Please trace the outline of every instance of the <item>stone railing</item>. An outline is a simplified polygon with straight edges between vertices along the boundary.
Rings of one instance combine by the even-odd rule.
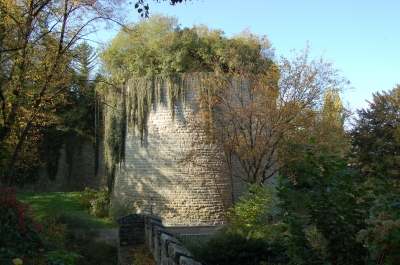
[[[131,245],[140,244],[146,244],[154,259],[157,265],[201,265],[201,263],[193,260],[192,254],[185,248],[181,244],[179,240],[173,237],[172,233],[168,231],[162,223],[162,219],[154,215],[132,214],[127,216],[119,218],[117,221],[119,225],[119,264],[123,264],[121,253],[121,249]]]

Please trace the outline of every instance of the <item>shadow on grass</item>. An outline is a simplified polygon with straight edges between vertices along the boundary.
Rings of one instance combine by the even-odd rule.
[[[38,193],[20,193],[16,196],[24,203],[31,205],[35,214],[38,219],[58,213],[63,213],[62,216],[69,216],[71,223],[79,223],[84,224],[84,227],[89,227],[92,229],[117,228],[117,223],[103,218],[96,218],[85,212],[81,206],[80,206],[75,198],[81,192],[42,192]]]

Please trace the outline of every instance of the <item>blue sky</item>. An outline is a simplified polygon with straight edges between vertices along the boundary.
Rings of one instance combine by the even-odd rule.
[[[321,55],[326,59],[333,62],[334,67],[342,70],[342,74],[350,80],[353,89],[342,94],[342,100],[349,103],[353,110],[369,107],[365,100],[371,100],[373,92],[392,89],[400,80],[400,0],[262,0],[200,0],[171,6],[166,2],[157,3],[152,0],[148,1],[150,8],[150,13],[161,13],[177,17],[182,27],[190,27],[194,25],[204,24],[211,28],[223,30],[228,37],[248,27],[253,34],[266,35],[273,44],[277,56],[291,57],[291,49],[299,50],[305,47],[307,42],[313,47],[312,57],[317,57]],[[111,38],[116,34],[109,31],[98,36],[103,40]],[[127,21],[138,21],[139,17],[133,9]]]

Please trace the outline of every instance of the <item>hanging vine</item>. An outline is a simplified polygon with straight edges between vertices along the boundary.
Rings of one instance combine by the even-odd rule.
[[[186,92],[190,85],[196,89],[201,98],[205,99],[199,108],[208,110],[209,118],[206,122],[210,125],[208,129],[212,131],[212,119],[213,103],[211,94],[217,92],[210,89],[200,81],[210,73],[225,74],[240,71],[241,67],[258,58],[266,56],[271,47],[271,43],[263,36],[254,35],[246,31],[231,38],[226,38],[221,30],[211,30],[204,26],[199,26],[181,29],[176,18],[159,15],[155,15],[150,18],[127,26],[128,30],[122,29],[115,38],[108,43],[99,54],[102,64],[102,71],[107,78],[97,89],[105,97],[105,146],[106,164],[110,183],[112,182],[116,164],[120,162],[123,155],[123,145],[126,125],[140,134],[141,141],[143,141],[146,120],[153,105],[162,103],[163,97],[168,98],[168,105],[173,121],[175,116],[175,107],[178,100],[186,101]],[[163,95],[163,87],[166,87],[166,95]],[[270,60],[265,57],[265,62]]]
[[[163,78],[162,76],[158,75],[151,78],[144,77],[134,78],[128,81],[127,88],[127,102],[129,102],[126,115],[131,123],[133,130],[137,129],[140,134],[142,141],[143,139],[145,121],[153,105],[153,96],[155,96],[155,103],[160,104],[163,98],[162,87],[166,85],[167,91],[167,95],[172,118],[174,121],[175,111],[175,106],[180,97],[183,103],[186,101],[185,95],[188,88],[188,82],[189,74],[173,74]]]
[[[145,77],[131,78],[122,90],[109,90],[105,97],[104,117],[105,131],[105,155],[108,185],[110,191],[114,181],[115,166],[123,160],[124,152],[125,133],[128,125],[140,135],[141,140],[143,140],[146,120],[154,104],[161,104],[163,97],[163,86],[167,87],[167,96],[172,117],[175,117],[175,106],[177,101],[180,100],[184,103],[186,99],[185,95],[189,85],[188,80],[194,75],[188,74],[175,74],[165,77],[158,75],[151,78]]]
[[[116,166],[123,159],[124,155],[124,149],[126,125],[125,92],[111,92],[106,95],[106,103],[104,109],[104,114],[105,133],[104,139],[105,155],[105,160],[107,175],[107,180],[108,190],[111,192],[114,181],[114,174]]]

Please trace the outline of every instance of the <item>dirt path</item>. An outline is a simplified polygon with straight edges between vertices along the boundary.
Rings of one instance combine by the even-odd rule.
[[[136,258],[138,258],[141,260],[142,264],[151,265],[156,265],[149,252],[146,246],[144,244],[140,245],[123,246],[119,247],[119,253],[118,253],[120,265],[132,265]],[[99,233],[96,240],[109,243],[117,246],[119,243],[118,228],[113,229],[99,229],[98,231]]]

